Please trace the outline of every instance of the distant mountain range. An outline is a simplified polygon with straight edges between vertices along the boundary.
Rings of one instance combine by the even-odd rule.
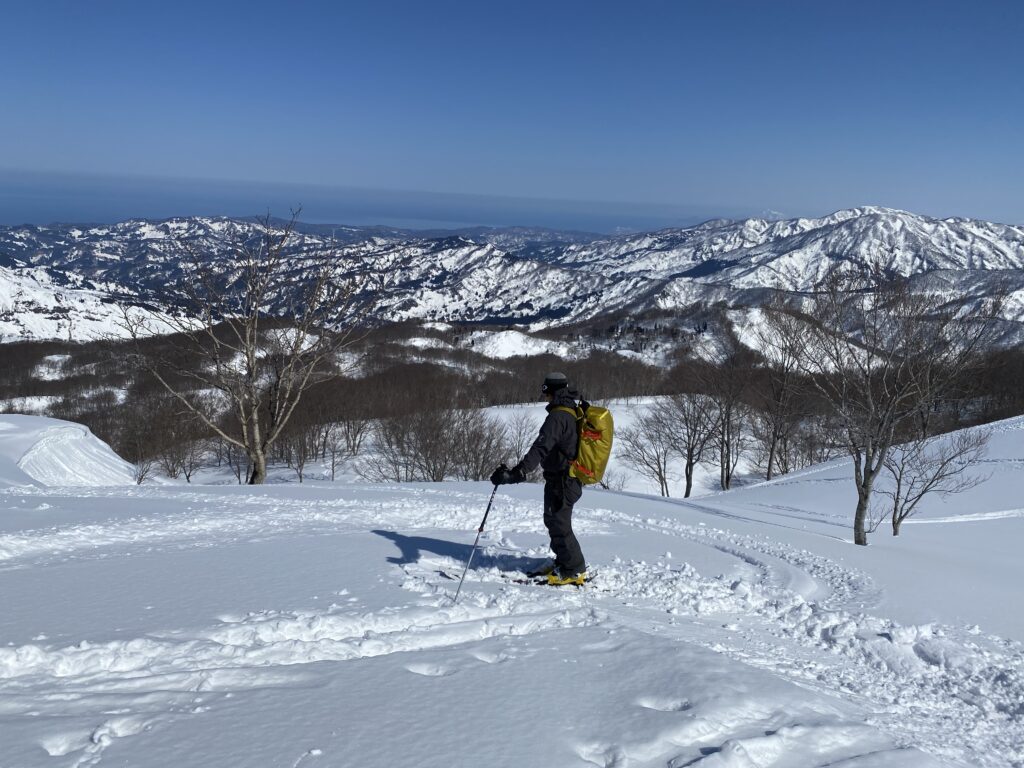
[[[369,270],[388,274],[388,287],[375,298],[381,319],[523,324],[536,327],[588,321],[612,313],[638,314],[653,310],[678,310],[708,302],[734,307],[757,306],[770,288],[805,293],[834,265],[856,270],[876,267],[894,275],[912,276],[954,296],[980,299],[998,293],[1006,295],[1004,316],[1013,324],[1024,322],[1024,227],[957,218],[939,220],[892,209],[864,206],[813,219],[713,220],[693,227],[611,237],[536,228],[509,228],[427,232],[375,227],[300,225],[288,246],[290,266],[299,278],[307,255],[327,247]],[[71,225],[0,227],[0,337],[5,341],[29,338],[90,338],[115,331],[116,302],[166,308],[173,302],[167,288],[183,278],[183,244],[216,259],[229,252],[231,243],[257,233],[254,221],[194,216],[160,221],[134,220],[112,225]]]

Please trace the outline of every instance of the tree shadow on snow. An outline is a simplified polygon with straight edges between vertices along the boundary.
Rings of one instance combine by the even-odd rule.
[[[400,556],[387,558],[387,562],[399,565],[413,564],[420,561],[425,554],[439,556],[465,563],[473,550],[471,545],[422,536],[409,536],[393,531],[377,529],[371,532],[395,543],[400,552]],[[493,568],[509,571],[523,571],[537,564],[538,558],[509,555],[494,555],[486,554],[482,545],[478,550],[473,562],[473,570]]]

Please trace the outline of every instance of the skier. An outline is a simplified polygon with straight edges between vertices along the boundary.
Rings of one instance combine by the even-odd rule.
[[[491,476],[491,482],[496,485],[522,482],[529,473],[539,465],[542,469],[544,478],[544,522],[550,537],[550,545],[556,556],[554,562],[532,572],[530,576],[546,576],[548,584],[556,586],[569,585],[582,585],[587,579],[584,557],[571,525],[573,506],[582,497],[582,483],[569,475],[570,464],[577,455],[578,434],[575,414],[579,395],[569,388],[566,375],[554,371],[545,378],[541,391],[549,403],[546,408],[548,413],[537,438],[521,461],[512,470],[500,465]]]

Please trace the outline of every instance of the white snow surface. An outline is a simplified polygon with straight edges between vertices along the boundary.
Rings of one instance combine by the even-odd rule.
[[[36,338],[49,339],[69,336],[68,318],[73,318],[71,331],[76,340],[92,340],[116,334],[120,315],[117,307],[103,300],[105,294],[102,288],[80,285],[58,285],[44,268],[26,268],[18,270],[0,266],[0,343]]]
[[[497,332],[479,331],[470,335],[467,341],[469,348],[485,356],[498,359],[506,359],[517,356],[534,356],[544,354],[551,354],[567,359],[574,357],[572,348],[568,344],[540,339],[516,330],[507,330]]]
[[[121,308],[109,299],[117,287],[110,284],[94,284],[73,273],[60,273],[64,280],[56,282],[51,272],[41,267],[16,269],[0,266],[0,344],[35,339],[66,339],[70,337],[79,342],[125,336],[124,319]],[[169,332],[171,328],[160,313],[145,312],[154,332]],[[43,372],[42,378],[54,378],[53,372]],[[131,309],[130,314],[140,316],[139,309]]]
[[[974,493],[930,505],[898,539],[875,534],[868,548],[852,546],[847,528],[852,487],[839,461],[766,483],[684,501],[587,489],[573,521],[595,576],[586,588],[555,589],[507,581],[548,555],[536,484],[499,488],[458,605],[451,598],[467,557],[492,488],[486,483],[365,485],[354,483],[194,486],[45,487],[40,481],[0,483],[0,579],[5,600],[0,616],[0,766],[275,766],[446,767],[767,768],[1024,765],[1024,622],[1018,614],[1024,517],[1013,512],[1024,454],[1024,421],[1001,423],[988,455],[990,479]],[[26,447],[73,425],[29,417],[1,417],[0,474],[22,463]],[[106,453],[75,453],[76,476],[102,475]]]
[[[0,414],[0,489],[24,486],[119,486],[133,483],[133,468],[122,459],[105,443],[94,436],[89,429],[79,424],[40,416],[9,414]]]

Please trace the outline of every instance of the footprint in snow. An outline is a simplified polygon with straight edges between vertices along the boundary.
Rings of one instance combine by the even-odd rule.
[[[404,666],[406,670],[414,674],[431,677],[442,677],[454,674],[456,670],[438,664],[420,663],[415,663]]]
[[[679,699],[660,697],[644,697],[635,702],[640,707],[652,710],[666,712],[684,712],[692,709],[693,705],[687,699]]]
[[[501,663],[507,661],[512,657],[504,651],[496,652],[475,651],[469,654],[479,661],[488,664],[492,664]]]

